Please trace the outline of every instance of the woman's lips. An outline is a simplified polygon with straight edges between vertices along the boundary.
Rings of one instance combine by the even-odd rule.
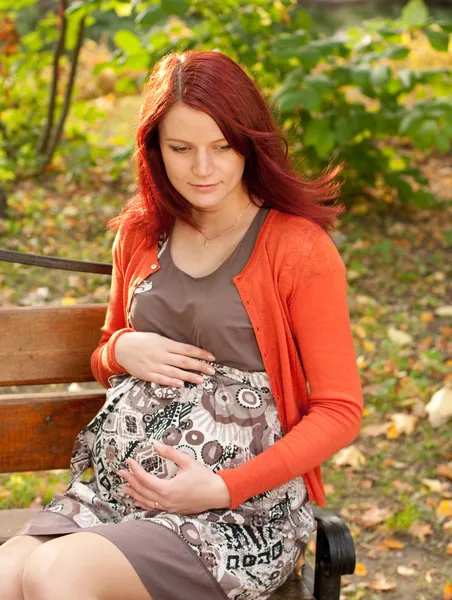
[[[203,192],[208,192],[214,189],[218,184],[217,182],[216,184],[208,185],[196,185],[190,184],[194,186],[198,191]]]

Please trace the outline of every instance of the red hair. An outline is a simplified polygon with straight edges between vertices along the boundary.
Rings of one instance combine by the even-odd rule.
[[[315,180],[308,181],[299,175],[288,155],[288,145],[272,116],[266,101],[254,83],[240,66],[224,54],[214,51],[190,51],[180,53],[172,52],[164,57],[154,66],[144,90],[137,131],[137,148],[135,155],[137,162],[138,190],[119,214],[109,222],[109,228],[116,229],[121,225],[128,227],[138,226],[146,228],[150,244],[156,243],[160,236],[168,232],[177,217],[197,227],[190,213],[190,204],[172,185],[167,177],[158,139],[158,124],[172,106],[179,102],[193,109],[205,112],[216,122],[230,146],[246,159],[242,182],[250,198],[257,197],[265,206],[304,217],[329,230],[334,228],[337,216],[345,210],[342,204],[323,206],[324,202],[338,199],[342,183],[335,179],[343,165],[338,165]]]

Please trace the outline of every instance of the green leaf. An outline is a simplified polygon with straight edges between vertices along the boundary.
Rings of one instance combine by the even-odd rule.
[[[440,20],[436,22],[441,28],[444,31],[448,33],[452,33],[452,20],[447,21],[443,20]]]
[[[439,150],[444,153],[448,153],[451,149],[452,141],[448,135],[444,132],[442,131],[436,136],[435,143],[435,144],[438,149]]]
[[[371,76],[371,80],[373,87],[377,89],[384,89],[391,78],[392,73],[390,67],[386,65],[380,65],[372,69]]]
[[[413,193],[411,197],[411,201],[419,208],[423,209],[432,207],[435,203],[435,198],[431,193],[424,190],[418,190]]]
[[[427,119],[422,122],[420,126],[417,130],[413,130],[411,134],[417,146],[422,150],[426,150],[432,147],[438,134],[438,127],[437,122],[431,119]]]
[[[315,119],[315,120],[310,121],[305,129],[302,141],[307,146],[311,146],[315,148],[317,153],[320,158],[326,158],[333,148],[336,141],[335,135],[328,120]]]
[[[427,23],[429,15],[427,8],[423,0],[411,0],[403,9],[401,15],[402,19],[408,26],[413,27],[422,27]]]
[[[399,128],[399,134],[403,136],[406,135],[411,136],[417,132],[421,126],[425,119],[424,115],[414,110],[412,110],[401,120]]]
[[[296,91],[289,91],[275,97],[275,101],[279,107],[282,113],[293,112],[302,104],[302,95],[300,90]]]
[[[168,14],[172,15],[183,16],[188,10],[190,6],[185,0],[161,0],[161,8]]]
[[[371,69],[370,65],[365,64],[359,65],[350,69],[353,84],[360,88],[364,88],[368,87],[371,73]]]
[[[143,46],[140,40],[137,35],[132,32],[128,30],[118,30],[114,36],[114,41],[117,46],[128,54],[131,55],[135,54],[139,54],[143,52]]]
[[[317,65],[321,57],[321,53],[319,49],[310,45],[306,45],[306,46],[298,50],[297,54],[306,70],[310,70]]]
[[[397,76],[401,83],[404,89],[412,89],[416,82],[416,77],[412,70],[408,69],[402,69],[398,71]]]
[[[449,34],[442,31],[437,31],[429,28],[424,30],[427,36],[432,47],[436,50],[442,52],[448,52],[449,42]]]
[[[138,25],[143,26],[150,27],[156,24],[160,21],[167,18],[169,16],[157,5],[153,5],[146,8],[139,13],[136,18],[135,21]]]
[[[71,4],[65,11],[65,14],[68,15],[73,13],[77,11],[85,5],[85,4],[84,0],[77,0]]]
[[[386,55],[387,58],[391,60],[404,60],[409,54],[410,53],[410,49],[404,46],[398,45],[397,46],[391,47],[389,51]]]
[[[272,45],[272,55],[281,60],[286,60],[298,55],[300,49],[306,43],[307,37],[305,33],[296,32],[292,34],[284,33],[279,36],[275,44]]]

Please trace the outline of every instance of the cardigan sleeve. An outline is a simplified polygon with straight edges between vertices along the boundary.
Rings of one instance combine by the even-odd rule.
[[[295,276],[291,294],[288,300],[290,320],[300,358],[309,387],[309,406],[307,414],[281,439],[263,452],[239,467],[218,472],[227,485],[231,495],[230,507],[234,508],[251,497],[285,483],[314,469],[356,438],[360,430],[363,408],[363,399],[350,325],[346,288],[345,265],[329,235],[322,231],[314,243],[305,268],[300,276]]]
[[[115,346],[118,339],[123,333],[135,331],[126,325],[124,314],[125,295],[123,270],[120,247],[120,232],[118,232],[114,241],[112,251],[113,264],[110,297],[105,322],[101,329],[102,334],[99,344],[92,354],[91,359],[91,368],[95,378],[101,385],[107,388],[109,387],[108,378],[113,375],[121,374],[125,373],[124,368],[119,365],[115,358]]]

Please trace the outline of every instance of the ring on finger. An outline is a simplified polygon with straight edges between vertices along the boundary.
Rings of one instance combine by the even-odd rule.
[[[154,501],[156,511],[157,510],[159,510],[159,505],[158,501]]]

